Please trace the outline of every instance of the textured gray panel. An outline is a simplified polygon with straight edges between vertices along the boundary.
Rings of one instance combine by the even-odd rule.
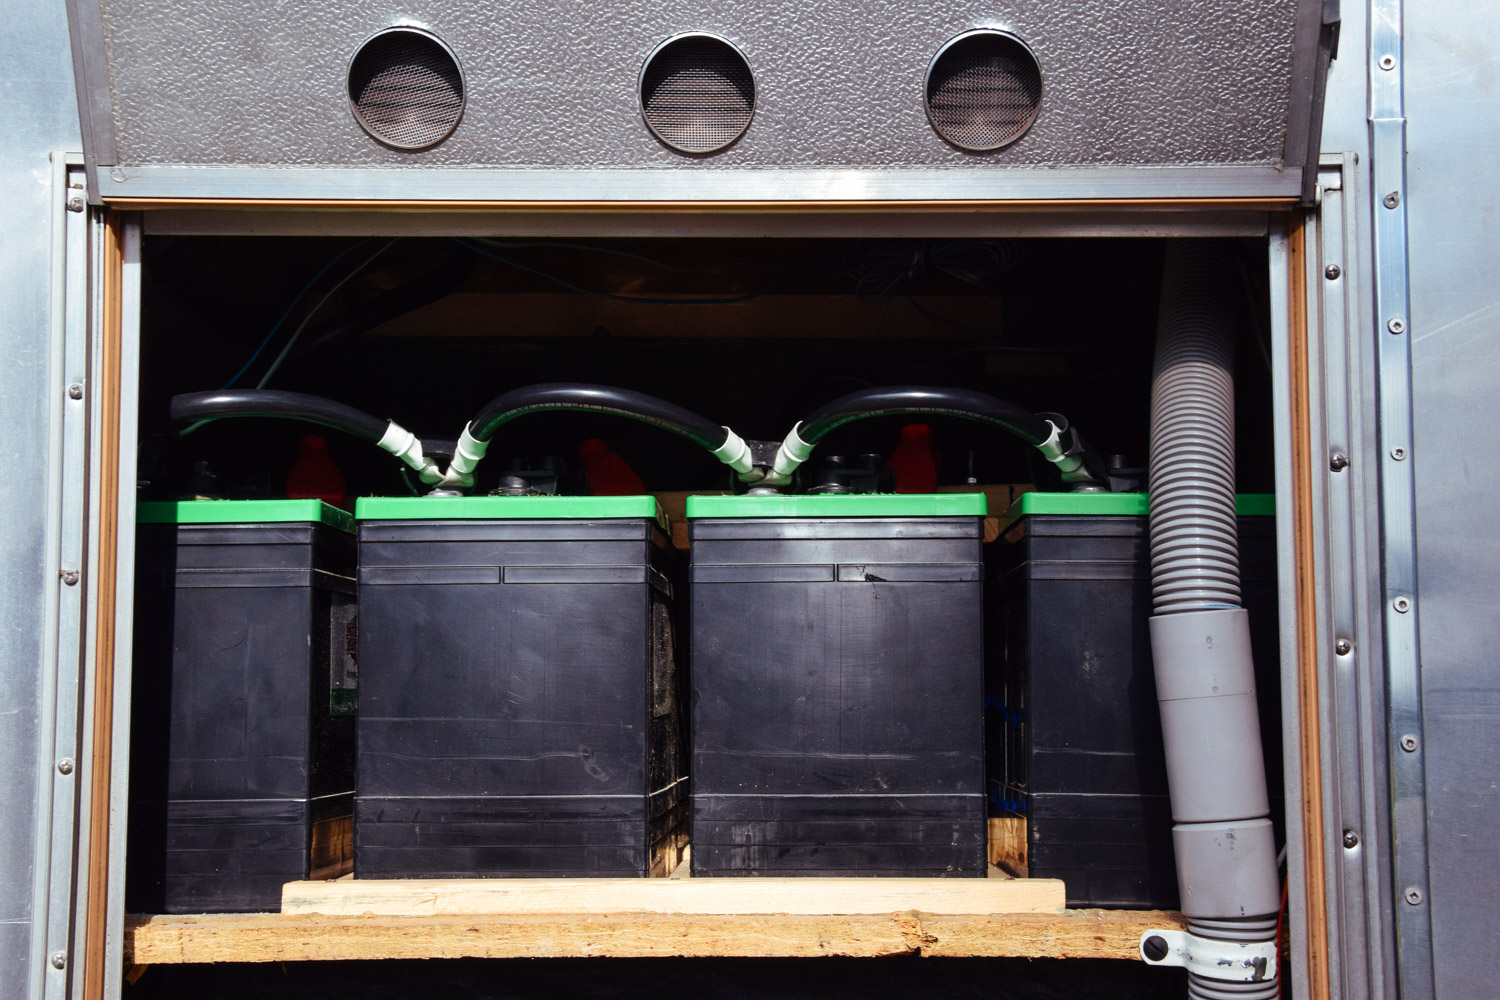
[[[731,168],[1140,164],[1281,164],[1289,110],[1289,87],[1298,0],[1243,3],[1191,0],[1144,3],[1030,1],[1021,9],[991,0],[773,3],[738,0],[635,0],[615,3],[536,0],[499,4],[462,0],[356,0],[346,3],[257,4],[224,0],[103,0],[120,160],[131,164],[280,164]],[[362,132],[349,112],[343,88],[346,58],[366,36],[403,18],[428,26],[454,48],[467,74],[468,108],[455,134],[434,150],[412,154],[382,148]],[[1036,51],[1047,83],[1041,112],[1031,131],[1011,148],[977,156],[951,148],[928,127],[921,101],[926,63],[943,42],[964,29],[985,24],[1008,25]],[[642,59],[662,38],[690,28],[718,32],[741,47],[758,75],[757,117],[744,137],[721,155],[687,158],[659,144],[641,122],[634,87]]]
[[[1500,911],[1497,839],[1500,822],[1500,575],[1500,466],[1493,461],[1500,416],[1500,269],[1495,227],[1500,201],[1500,122],[1495,113],[1495,86],[1500,74],[1500,10],[1494,4],[1435,0],[1406,8],[1405,22],[1408,200],[1416,479],[1422,693],[1427,778],[1429,880],[1435,981],[1439,999],[1494,996],[1500,970],[1494,915]],[[1453,435],[1455,419],[1474,433]]]

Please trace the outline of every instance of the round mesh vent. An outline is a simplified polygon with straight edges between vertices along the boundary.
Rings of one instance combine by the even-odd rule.
[[[644,118],[651,131],[666,145],[683,152],[701,154],[720,150],[733,142],[748,128],[754,112],[755,88],[752,72],[741,52],[724,39],[706,33],[678,35],[657,47],[646,60],[640,75],[640,97]]]
[[[353,113],[364,128],[380,142],[401,149],[422,149],[439,143],[453,131],[462,116],[464,102],[464,82],[455,55],[433,35],[417,29],[400,27],[383,30],[370,38],[358,49],[348,69],[348,91]]]
[[[932,60],[926,79],[926,109],[933,127],[943,138],[963,149],[977,152],[997,149],[1017,140],[1030,126],[1038,113],[1042,92],[1041,74],[1037,61],[1025,44],[1010,34],[992,29],[979,29],[959,35],[947,43]]]

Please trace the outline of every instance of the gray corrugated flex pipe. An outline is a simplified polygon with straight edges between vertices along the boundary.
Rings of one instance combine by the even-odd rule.
[[[1165,744],[1181,905],[1188,922],[1188,933],[1143,938],[1142,956],[1153,962],[1168,944],[1173,955],[1162,963],[1188,966],[1190,998],[1272,998],[1278,995],[1275,943],[1280,887],[1260,736],[1247,613],[1240,605],[1235,485],[1233,352],[1236,302],[1229,294],[1236,265],[1227,248],[1210,241],[1176,241],[1168,249],[1161,301],[1152,394],[1150,456],[1150,534],[1154,615],[1150,627],[1157,690]]]

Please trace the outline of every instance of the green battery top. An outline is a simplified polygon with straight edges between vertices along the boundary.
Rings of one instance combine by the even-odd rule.
[[[1149,512],[1149,493],[1057,492],[1028,492],[1019,496],[999,518],[1002,533],[1021,518],[1031,515],[1113,516],[1147,516]],[[1236,512],[1238,516],[1270,516],[1275,514],[1274,494],[1241,494],[1236,496]]]
[[[362,497],[357,500],[355,518],[360,521],[393,520],[474,520],[525,519],[540,520],[573,519],[589,520],[630,518],[653,520],[665,527],[665,519],[655,498],[649,495],[617,496],[567,496],[530,495],[526,496],[418,497]]]
[[[321,523],[345,532],[354,531],[354,518],[348,512],[315,499],[214,500],[147,501],[137,504],[137,524],[246,524],[298,522]]]
[[[687,497],[685,516],[689,519],[725,518],[786,518],[978,516],[983,517],[987,512],[986,497],[981,493],[954,493],[950,494],[830,494],[808,495],[707,495]]]

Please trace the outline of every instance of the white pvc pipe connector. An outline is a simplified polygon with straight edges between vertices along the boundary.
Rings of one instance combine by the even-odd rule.
[[[443,474],[436,462],[424,456],[420,440],[412,433],[392,420],[388,425],[384,434],[376,445],[390,453],[418,472],[420,480],[427,484],[434,484],[440,481]]]

